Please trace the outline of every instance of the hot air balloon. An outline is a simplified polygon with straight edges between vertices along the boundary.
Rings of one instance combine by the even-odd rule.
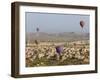
[[[63,51],[63,50],[62,46],[56,46],[56,52],[60,55]]]
[[[39,28],[36,28],[36,35],[38,38],[39,34]]]
[[[37,40],[35,40],[35,44],[38,45],[39,43],[39,41]]]
[[[85,23],[82,19],[80,22],[80,27],[82,28],[82,32],[85,32],[83,30]],[[84,35],[83,34],[83,36],[84,36]],[[81,42],[82,44],[82,41]]]
[[[39,32],[39,28],[36,28],[36,31]]]
[[[85,24],[86,23],[82,20],[81,19],[80,24],[81,28],[83,28]]]
[[[37,44],[38,46],[39,42],[38,38],[39,36],[39,28],[37,26],[36,31],[36,40],[34,41],[36,45]]]

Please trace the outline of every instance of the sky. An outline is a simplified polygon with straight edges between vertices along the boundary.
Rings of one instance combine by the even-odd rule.
[[[89,22],[90,16],[88,15],[84,15],[72,14],[68,14],[52,13],[47,13],[31,12],[25,12],[25,27],[26,33],[34,32],[32,33],[36,32],[36,28],[39,28],[39,32],[54,33],[70,32],[80,32],[84,31],[84,33],[89,33]],[[83,30],[80,25],[80,21],[83,20],[85,23]]]

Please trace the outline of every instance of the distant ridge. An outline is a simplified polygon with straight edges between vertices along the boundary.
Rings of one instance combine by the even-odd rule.
[[[70,41],[83,40],[89,40],[89,33],[85,33],[75,32],[70,32],[56,33],[49,33],[51,34],[43,32],[39,32],[37,36],[37,33],[26,33],[26,41],[32,42],[37,39],[37,40],[44,41]]]

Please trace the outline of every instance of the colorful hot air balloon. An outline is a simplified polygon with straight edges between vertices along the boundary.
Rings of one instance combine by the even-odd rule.
[[[60,55],[63,50],[62,46],[56,46],[56,52]]]
[[[80,24],[81,28],[83,28],[85,24],[86,23],[82,20],[81,19]]]

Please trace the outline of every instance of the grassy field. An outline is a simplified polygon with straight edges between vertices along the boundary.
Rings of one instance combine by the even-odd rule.
[[[60,65],[58,66],[63,65],[78,65],[85,64],[89,64],[89,41],[75,41],[73,42],[42,42],[38,44],[34,43],[28,44],[26,44],[26,67],[30,67],[41,66],[56,66]],[[61,53],[59,55],[57,52],[55,47],[58,46],[59,44],[62,48],[63,49]]]

